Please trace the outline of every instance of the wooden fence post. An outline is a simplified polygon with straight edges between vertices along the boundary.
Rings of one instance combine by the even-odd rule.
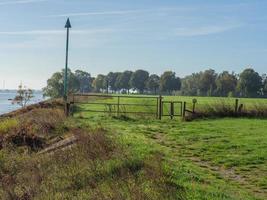
[[[70,114],[70,103],[66,102],[65,105],[65,115],[68,117]]]
[[[170,105],[171,116],[170,116],[172,120],[174,116],[174,102],[171,102]]]
[[[120,110],[120,96],[118,96],[117,109],[117,116],[119,116]]]
[[[159,115],[159,98],[157,96],[156,100],[157,98],[156,111],[156,119],[160,118],[158,117]]]
[[[195,106],[196,108],[197,99],[193,99],[192,101],[193,105],[192,111],[194,115],[195,113]]]
[[[186,112],[186,102],[184,102],[183,113],[183,118],[185,118]]]
[[[158,112],[159,110],[158,114],[159,112],[158,117],[160,121],[162,118],[162,113],[163,115],[162,110],[162,97],[160,94],[159,99],[159,103],[158,108],[159,109]]]
[[[235,102],[235,114],[237,114],[238,110],[239,103],[239,99],[236,99]]]

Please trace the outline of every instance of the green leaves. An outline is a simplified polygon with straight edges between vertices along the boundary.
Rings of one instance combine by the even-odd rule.
[[[33,95],[33,90],[32,90],[28,88],[26,88],[26,86],[19,85],[19,89],[17,90],[17,94],[14,99],[13,98],[12,104],[17,104],[21,106],[21,107],[25,107],[34,96]]]

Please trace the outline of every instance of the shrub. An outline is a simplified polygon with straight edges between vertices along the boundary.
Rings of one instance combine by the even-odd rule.
[[[234,117],[239,117],[260,118],[267,118],[267,105],[263,104],[253,104],[255,105],[249,107],[245,107],[244,104],[239,104],[238,107],[237,112],[235,109],[235,105],[224,101],[220,101],[213,104],[207,104],[197,108],[195,113],[189,113],[185,116],[185,120],[188,121],[201,118],[213,118]]]
[[[44,147],[46,143],[46,139],[48,139],[53,136],[53,132],[56,132],[56,129],[62,125],[65,119],[65,116],[63,111],[59,109],[34,109],[29,112],[22,114],[17,117],[12,119],[8,119],[4,120],[0,127],[0,148],[9,144],[12,144],[16,146],[26,146],[35,151],[39,149]]]
[[[0,135],[4,135],[8,133],[11,129],[15,128],[18,124],[18,120],[16,119],[2,119],[4,120],[0,120]]]

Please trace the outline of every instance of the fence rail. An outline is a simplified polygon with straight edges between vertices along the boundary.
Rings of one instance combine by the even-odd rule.
[[[84,106],[83,112],[105,113],[121,115],[122,114],[145,115],[150,115],[159,118],[159,109],[158,109],[161,96],[134,96],[112,95],[87,94],[74,94],[69,97],[70,104],[74,104],[74,106]]]
[[[141,115],[152,116],[159,119],[163,117],[169,117],[172,119],[175,117],[181,117],[185,119],[188,116],[198,117],[199,116],[267,116],[267,101],[258,102],[250,99],[233,99],[235,98],[209,99],[199,98],[199,100],[195,99],[182,99],[186,101],[176,101],[180,99],[167,97],[156,96],[114,95],[88,94],[74,94],[68,97],[69,103],[75,106],[70,107],[77,107],[81,112],[102,113],[122,115]],[[69,106],[65,107],[69,109]]]

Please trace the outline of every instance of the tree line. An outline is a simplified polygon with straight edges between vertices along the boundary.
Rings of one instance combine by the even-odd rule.
[[[261,75],[252,68],[247,68],[239,74],[232,72],[224,71],[220,73],[216,73],[214,69],[210,69],[189,75],[183,78],[178,77],[174,71],[165,71],[162,75],[152,74],[142,69],[134,71],[114,72],[110,72],[106,75],[100,74],[93,78],[90,73],[80,70],[73,72],[68,68],[68,80],[69,92],[74,93],[88,93],[92,92],[99,93],[123,93],[156,94],[166,94],[170,95],[174,94],[192,96],[209,96],[232,97],[267,97],[267,78],[266,74]],[[54,97],[62,97],[64,88],[63,81],[64,75],[64,71],[54,73],[51,78],[47,80],[47,85],[43,90],[45,96]]]

